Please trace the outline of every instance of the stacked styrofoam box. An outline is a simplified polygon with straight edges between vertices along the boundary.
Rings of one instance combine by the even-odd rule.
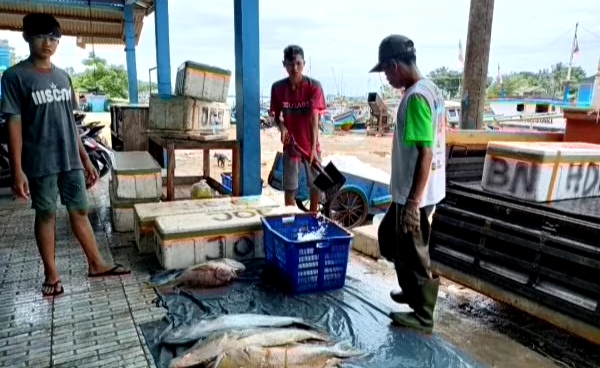
[[[231,115],[229,106],[223,102],[204,101],[187,96],[173,96],[165,97],[154,95],[150,96],[149,110],[149,122],[148,126],[149,130],[161,133],[182,133],[196,135],[214,135],[223,134],[230,126]]]
[[[288,214],[302,213],[296,206],[280,207],[254,209],[248,208],[244,209],[222,210],[207,213],[178,215],[157,217],[155,221],[155,232],[157,257],[163,268],[168,269],[184,268],[204,261],[226,257],[241,260],[264,257],[264,250],[261,217],[265,215]]]
[[[230,126],[231,115],[227,100],[231,75],[231,71],[203,64],[187,61],[178,68],[176,77],[175,96],[166,97],[153,95],[150,99],[150,112],[149,129],[154,131],[173,132],[202,135],[222,135]]]
[[[134,205],[142,203],[159,202],[162,195],[162,183],[161,168],[148,152],[140,151],[131,151],[127,152],[115,152],[113,157],[112,174],[110,185],[110,196],[114,229],[119,232],[127,232],[134,231]]]
[[[168,202],[137,204],[134,206],[135,212],[135,236],[137,248],[140,253],[155,253],[156,247],[154,233],[155,219],[159,217],[178,215],[210,213],[221,211],[241,210],[250,208],[253,209],[278,207],[277,203],[271,199],[265,196],[260,195],[258,196],[234,197],[224,197],[209,199],[187,200]]]
[[[231,75],[231,71],[208,65],[189,61],[187,61],[179,66],[176,76],[176,81],[175,92],[177,95],[191,97],[199,100],[226,103],[229,92],[229,88]]]

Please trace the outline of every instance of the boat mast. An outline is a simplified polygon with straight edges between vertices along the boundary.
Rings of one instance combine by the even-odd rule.
[[[570,88],[570,83],[572,68],[573,59],[577,41],[578,22],[577,21],[575,28],[574,36],[573,39],[570,51],[570,55],[568,67],[567,71],[567,75],[565,83],[565,88],[563,98],[563,102],[568,104],[569,100]]]

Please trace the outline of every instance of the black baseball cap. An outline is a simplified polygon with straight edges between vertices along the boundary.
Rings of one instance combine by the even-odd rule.
[[[54,16],[44,13],[31,13],[26,15],[23,19],[23,32],[31,36],[44,35],[52,35],[55,37],[60,38],[62,34],[61,28],[59,23]]]
[[[390,35],[382,40],[379,47],[379,56],[377,65],[369,71],[370,73],[383,71],[383,64],[388,61],[395,58],[401,58],[410,56],[414,57],[416,50],[413,41],[406,37],[401,35]]]

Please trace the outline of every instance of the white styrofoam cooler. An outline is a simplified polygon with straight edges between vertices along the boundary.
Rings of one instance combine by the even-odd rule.
[[[126,152],[113,152],[112,179],[116,197],[120,199],[159,199],[162,195],[162,178],[161,169],[159,165],[149,153],[145,151],[130,151]]]
[[[286,214],[295,214],[303,212],[295,206],[253,209],[241,209],[200,214],[190,214],[159,217],[155,219],[156,255],[164,269],[175,269],[188,267],[194,264],[224,257],[241,260],[264,257],[264,252],[261,217],[265,215]]]
[[[134,219],[134,205],[141,202],[157,202],[159,198],[141,199],[123,199],[117,197],[113,179],[109,183],[109,194],[111,206],[113,227],[116,232],[129,232],[134,231],[135,220]]]
[[[575,142],[489,142],[486,155],[482,180],[482,188],[488,191],[528,201],[541,202],[600,196],[600,145]]]
[[[212,135],[222,133],[230,127],[231,118],[230,109],[227,103],[205,101],[183,96],[175,96],[163,97],[156,95],[151,95],[149,109],[149,130],[204,135]]]
[[[159,217],[176,215],[193,214],[251,208],[266,208],[279,206],[275,201],[265,196],[257,195],[258,196],[235,197],[223,197],[210,199],[186,200],[167,202],[135,204],[135,237],[137,248],[140,253],[154,253],[156,248],[154,233],[155,219]]]
[[[232,71],[191,61],[187,61],[179,66],[176,76],[175,93],[178,95],[191,97],[208,101],[219,102],[225,103],[229,94],[229,88]]]

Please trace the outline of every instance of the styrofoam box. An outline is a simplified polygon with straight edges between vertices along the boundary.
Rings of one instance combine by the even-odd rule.
[[[203,135],[211,135],[223,132],[229,128],[231,119],[229,106],[225,103],[204,101],[182,96],[161,97],[153,94],[150,98],[149,113],[149,129],[156,131],[174,132]]]
[[[184,268],[204,261],[226,257],[241,260],[264,257],[264,252],[261,217],[266,215],[303,213],[295,206],[255,209],[243,209],[200,214],[189,214],[158,217],[155,221],[156,253],[162,267],[166,269],[173,269]]]
[[[117,197],[114,185],[114,181],[110,181],[109,186],[109,193],[111,205],[113,229],[118,232],[129,232],[134,231],[134,205],[141,201],[145,202],[152,201],[158,201],[158,198],[152,199],[122,199]]]
[[[536,202],[546,202],[560,200],[600,196],[600,145],[574,142],[489,142],[485,160],[482,182],[482,187],[488,191],[524,200]]]
[[[112,171],[112,180],[114,183],[116,195],[118,199],[156,199],[162,197],[162,180],[161,169],[159,165],[149,153],[145,151],[130,151],[126,152],[114,152]]]
[[[250,208],[266,208],[279,206],[275,201],[265,196],[260,195],[256,196],[236,197],[225,197],[209,199],[187,200],[153,203],[137,204],[134,206],[135,210],[135,222],[134,229],[137,248],[140,253],[154,253],[156,248],[155,243],[154,230],[155,220],[157,217],[187,214],[194,214]]]
[[[229,94],[229,88],[232,71],[190,61],[187,61],[180,65],[177,71],[176,78],[175,93],[178,95],[191,97],[208,101],[221,102],[225,103]]]

